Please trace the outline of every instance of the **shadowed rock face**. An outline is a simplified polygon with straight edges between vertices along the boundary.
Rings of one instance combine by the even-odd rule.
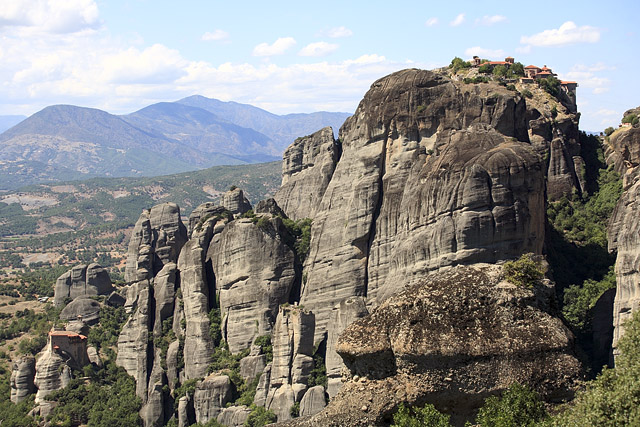
[[[550,290],[541,284],[534,290],[516,286],[500,280],[501,266],[478,264],[470,267],[462,266],[452,267],[426,277],[424,281],[388,299],[369,315],[351,324],[341,336],[337,348],[353,376],[326,409],[311,420],[310,425],[381,425],[402,401],[417,406],[429,402],[453,414],[456,422],[470,416],[488,395],[498,393],[514,382],[529,384],[548,401],[556,401],[570,395],[574,379],[581,376],[581,366],[572,350],[572,335],[559,319],[546,311]]]
[[[341,153],[341,144],[333,139],[333,131],[330,127],[326,127],[308,136],[296,139],[287,149],[283,155],[282,174],[282,184],[275,197],[278,204],[290,218],[296,220],[304,218],[313,218],[320,202],[330,181]]]
[[[615,296],[613,316],[614,320],[614,335],[613,339],[614,355],[617,355],[617,344],[624,331],[624,324],[640,306],[640,221],[637,213],[640,208],[640,148],[640,128],[619,129],[611,135],[609,140],[610,146],[614,153],[614,157],[618,160],[615,164],[617,169],[623,174],[623,193],[611,217],[608,232],[608,245],[610,251],[617,251],[615,271],[617,287]]]
[[[127,256],[127,265],[125,271],[125,280],[129,282],[153,278],[157,272],[161,270],[164,265],[170,262],[176,263],[181,249],[187,240],[187,230],[181,220],[179,207],[173,203],[164,203],[153,207],[148,211],[143,212],[136,223],[129,244]]]
[[[544,236],[544,178],[541,160],[529,144],[525,99],[497,85],[464,85],[428,71],[405,70],[376,81],[355,112],[341,128],[342,154],[315,214],[309,255],[305,267],[308,279],[302,290],[301,303],[316,314],[316,342],[326,333],[332,307],[351,296],[366,296],[369,305],[374,304],[379,291],[385,296],[394,294],[426,272],[452,264],[495,261],[514,257],[524,252],[540,253]]]
[[[59,277],[56,281],[54,299],[54,306],[59,307],[64,306],[65,300],[68,298],[74,299],[80,296],[88,296],[107,295],[114,291],[107,271],[96,263],[88,265],[82,265],[76,266]]]

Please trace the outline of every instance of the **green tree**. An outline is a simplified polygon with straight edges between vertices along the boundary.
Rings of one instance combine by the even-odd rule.
[[[625,324],[625,332],[618,345],[621,354],[617,357],[615,369],[604,369],[598,377],[588,385],[587,389],[578,395],[575,400],[568,405],[565,411],[554,417],[551,424],[555,426],[591,426],[595,427],[636,426],[640,425],[640,369],[640,311],[636,311],[630,321]]]
[[[503,272],[507,281],[516,285],[524,287],[532,288],[534,284],[544,277],[543,271],[537,262],[533,258],[533,253],[528,253],[523,255],[517,260],[506,262],[503,266]]]
[[[604,132],[607,137],[611,135],[616,130],[612,127],[607,127],[604,131]]]
[[[408,407],[403,404],[400,404],[398,411],[394,414],[392,427],[420,427],[424,426],[437,427],[449,427],[450,425],[449,421],[450,417],[449,415],[441,413],[431,404],[427,404],[421,408],[416,408]]]
[[[449,66],[449,68],[453,70],[452,71],[456,72],[462,69],[466,69],[471,67],[471,65],[469,62],[462,59],[458,57],[455,57],[451,62]]]
[[[537,80],[539,86],[551,95],[557,97],[559,93],[560,87],[560,80],[552,76],[543,78]]]
[[[476,421],[481,427],[520,427],[533,426],[543,419],[547,416],[544,404],[537,393],[529,388],[516,383],[514,383],[503,393],[502,397],[493,396],[486,399],[484,405],[479,411]]]
[[[492,72],[492,68],[490,64],[485,63],[478,68],[479,73],[488,74],[489,74]]]
[[[492,72],[493,75],[497,77],[506,77],[507,75],[507,67],[504,65],[498,65],[496,66],[495,66]]]

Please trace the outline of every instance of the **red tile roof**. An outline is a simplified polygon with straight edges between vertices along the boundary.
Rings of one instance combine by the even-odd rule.
[[[561,81],[561,84],[564,85],[573,84],[577,84],[577,82],[573,81]]]
[[[88,338],[85,336],[74,332],[66,331],[51,331],[50,330],[49,335],[56,336],[57,336],[78,337],[83,340]]]
[[[526,66],[525,69],[540,69],[539,67],[532,65],[528,65],[530,66]]]

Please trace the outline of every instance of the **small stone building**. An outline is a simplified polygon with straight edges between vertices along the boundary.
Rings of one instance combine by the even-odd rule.
[[[51,330],[49,333],[49,350],[53,353],[55,352],[65,359],[70,358],[69,362],[76,365],[78,367],[82,367],[90,363],[87,353],[87,337],[78,333],[62,330]]]

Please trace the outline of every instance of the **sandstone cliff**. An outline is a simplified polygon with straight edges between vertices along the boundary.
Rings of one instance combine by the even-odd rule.
[[[76,266],[59,277],[56,281],[54,299],[54,306],[61,307],[65,305],[65,300],[70,299],[72,300],[80,296],[88,296],[107,295],[114,291],[107,271],[97,264],[91,264],[89,265],[82,265]]]
[[[614,336],[613,340],[614,354],[617,354],[617,344],[624,331],[624,324],[640,306],[640,249],[640,222],[637,215],[640,205],[640,130],[637,126],[618,129],[609,137],[609,146],[613,153],[614,165],[618,171],[623,174],[623,193],[613,213],[609,224],[608,235],[609,251],[617,251],[616,265],[615,269],[617,286],[614,304]],[[613,160],[611,155],[609,161]]]

